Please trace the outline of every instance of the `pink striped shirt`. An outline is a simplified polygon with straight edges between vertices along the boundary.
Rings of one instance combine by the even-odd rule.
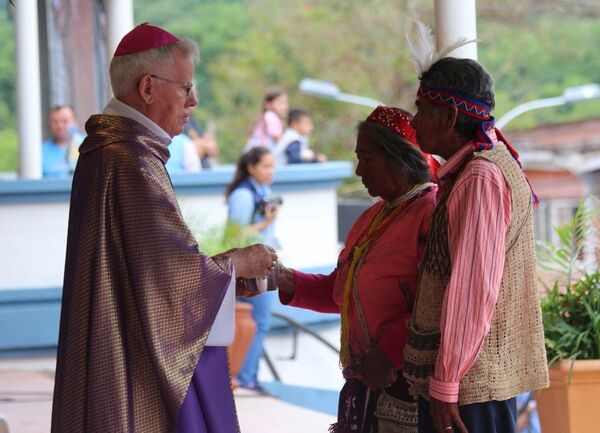
[[[459,383],[475,362],[485,337],[488,332],[499,292],[504,263],[505,249],[505,236],[511,215],[511,202],[509,189],[499,168],[488,160],[478,159],[468,163],[448,198],[447,204],[448,220],[448,245],[452,265],[450,280],[443,299],[441,321],[441,342],[433,376],[430,380],[429,390],[432,397],[445,402],[458,402]],[[459,169],[464,161],[473,152],[472,143],[468,143],[438,169],[437,176],[440,180],[440,192],[444,189],[444,177]]]

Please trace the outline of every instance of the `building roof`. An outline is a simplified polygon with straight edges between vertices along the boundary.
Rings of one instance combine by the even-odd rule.
[[[576,174],[596,171],[600,171],[600,117],[573,122],[540,126],[530,130],[505,134],[520,154],[522,162],[526,170],[535,170],[555,172],[560,171],[566,171]]]
[[[530,130],[505,134],[514,146],[519,150],[528,150],[533,149],[540,150],[563,151],[589,151],[600,150],[600,118],[594,118],[573,122],[547,125],[543,125]]]

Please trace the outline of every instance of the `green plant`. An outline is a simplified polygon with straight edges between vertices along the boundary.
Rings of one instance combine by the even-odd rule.
[[[0,172],[16,172],[18,169],[18,139],[16,130],[9,128],[4,129],[0,129]]]
[[[547,243],[539,245],[539,262],[541,267],[552,274],[551,285],[546,284],[547,291],[541,300],[543,322],[548,359],[550,364],[560,360],[600,359],[600,269],[586,269],[581,259],[587,241],[594,237],[594,222],[598,212],[596,199],[593,206],[583,199],[572,218],[562,226],[554,228],[559,240],[558,246]]]
[[[262,242],[262,237],[258,234],[246,232],[244,228],[233,224],[209,225],[204,224],[202,219],[191,217],[187,219],[187,223],[198,242],[200,250],[210,256],[216,255],[234,248],[239,248]]]

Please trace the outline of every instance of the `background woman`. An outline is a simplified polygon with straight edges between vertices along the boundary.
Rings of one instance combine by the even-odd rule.
[[[229,213],[228,217],[229,223],[239,227],[246,233],[259,235],[263,243],[277,249],[279,245],[275,233],[274,223],[278,215],[280,204],[271,194],[271,189],[275,168],[274,159],[270,151],[264,147],[254,147],[239,158],[235,175],[231,183],[227,186],[225,194],[227,199]],[[262,355],[264,339],[271,326],[271,308],[276,299],[276,292],[268,292],[252,298],[238,298],[243,302],[247,302],[253,305],[253,317],[257,325],[257,330],[237,379],[241,387],[260,390],[257,379],[259,360]]]
[[[367,119],[359,124],[356,151],[358,161],[356,172],[371,195],[382,198],[359,217],[351,229],[335,270],[329,275],[306,274],[280,265],[278,283],[282,303],[317,311],[341,314],[341,333],[340,358],[346,382],[340,394],[337,423],[331,426],[330,431],[336,433],[370,433],[378,431],[375,413],[378,399],[394,399],[394,407],[400,411],[393,417],[402,420],[396,431],[417,432],[416,405],[408,393],[408,387],[400,371],[403,364],[402,354],[407,334],[407,322],[410,318],[417,285],[417,265],[422,255],[430,224],[430,216],[434,206],[436,189],[430,181],[429,166],[415,144],[415,133],[410,124],[411,117],[399,108],[378,107]]]

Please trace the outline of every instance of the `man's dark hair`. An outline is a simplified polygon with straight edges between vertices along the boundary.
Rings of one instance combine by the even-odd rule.
[[[298,108],[294,108],[290,110],[288,114],[287,121],[288,126],[291,126],[293,122],[294,123],[298,121],[305,116],[309,116],[308,112],[302,109]]]
[[[359,123],[357,129],[359,133],[367,134],[371,138],[374,145],[380,146],[389,157],[389,161],[395,169],[396,169],[412,182],[416,184],[425,182],[430,180],[431,176],[428,163],[416,146],[411,143],[402,137],[397,133],[378,123],[366,120]]]
[[[477,62],[471,59],[463,59],[449,57],[438,60],[430,69],[421,75],[421,84],[433,89],[454,91],[468,98],[476,100],[489,106],[491,111],[495,106],[494,91],[494,80],[484,68]],[[482,121],[458,112],[455,128],[460,135],[467,139],[472,139]]]
[[[62,105],[55,105],[50,108],[49,113],[53,113],[53,112],[61,110],[66,108],[71,110],[72,112],[73,110],[73,109],[70,105],[66,104]]]

